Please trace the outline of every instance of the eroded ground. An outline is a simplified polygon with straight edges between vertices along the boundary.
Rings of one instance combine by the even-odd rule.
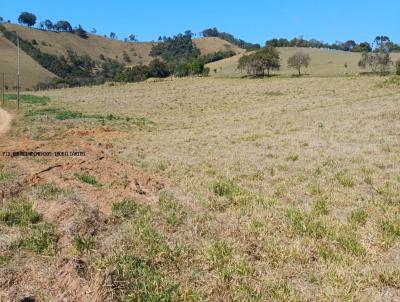
[[[77,157],[15,158],[1,157],[0,188],[2,192],[0,254],[0,298],[15,301],[31,295],[38,301],[112,301],[117,300],[140,301],[392,301],[400,299],[400,167],[400,134],[399,80],[395,78],[349,77],[345,78],[195,79],[170,80],[127,85],[59,90],[37,93],[50,98],[27,98],[8,135],[1,138],[1,152],[22,150],[55,151],[84,151],[87,156]],[[12,109],[12,99],[6,104]]]

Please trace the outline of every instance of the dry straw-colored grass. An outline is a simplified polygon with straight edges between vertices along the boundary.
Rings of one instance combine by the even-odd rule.
[[[359,67],[358,64],[361,58],[361,53],[348,52],[325,49],[307,48],[283,47],[278,49],[281,59],[281,69],[275,73],[277,74],[287,76],[295,75],[298,73],[294,70],[289,68],[287,62],[289,57],[300,51],[309,55],[311,59],[309,67],[302,70],[303,73],[314,76],[334,76],[355,75],[362,72],[368,71]],[[237,69],[239,59],[243,54],[242,54],[206,65],[211,69],[210,75],[220,77],[241,77],[247,74]],[[393,63],[400,58],[400,53],[392,53],[391,56]]]
[[[104,215],[113,222],[96,229],[96,246],[92,251],[89,238],[80,241],[80,249],[88,248],[83,257],[92,277],[86,277],[85,286],[95,292],[98,299],[127,299],[133,301],[153,301],[158,298],[186,301],[395,301],[400,299],[400,225],[399,216],[400,194],[399,143],[400,115],[398,99],[400,88],[395,80],[389,81],[379,77],[326,78],[212,79],[193,78],[134,84],[48,91],[44,93],[52,99],[48,106],[92,114],[112,115],[120,117],[143,117],[155,123],[148,127],[130,128],[120,122],[104,121],[125,135],[75,138],[77,146],[85,142],[94,148],[102,148],[109,143],[107,165],[118,162],[118,168],[101,168],[101,161],[94,167],[88,166],[87,173],[99,180],[100,188],[87,184],[77,185],[77,180],[64,175],[64,186],[85,198],[87,204],[97,208],[100,198]],[[29,128],[23,130],[23,119],[11,134],[17,141],[21,133],[25,139],[39,140],[51,131],[59,131],[59,143],[72,138],[61,136],[66,128],[98,127],[85,119],[60,121],[38,117],[30,121]],[[118,188],[124,183],[124,174],[131,181],[133,167],[164,180],[165,185],[148,200],[140,199],[142,192],[132,198],[140,201],[123,200]],[[35,195],[32,202],[44,208],[40,195]],[[20,258],[16,253],[10,260],[10,266]],[[11,169],[10,162],[3,165],[3,170]],[[36,295],[45,295],[47,290],[42,288]],[[101,197],[102,192],[108,196],[109,201]],[[63,225],[61,216],[57,229]],[[109,195],[113,187],[116,195]]]

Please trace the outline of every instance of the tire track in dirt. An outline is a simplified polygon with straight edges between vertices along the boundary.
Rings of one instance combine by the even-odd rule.
[[[0,136],[4,135],[10,128],[11,123],[12,119],[12,115],[8,112],[1,108],[0,109]]]

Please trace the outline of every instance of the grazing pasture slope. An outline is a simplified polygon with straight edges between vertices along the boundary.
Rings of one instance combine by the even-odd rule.
[[[394,301],[400,299],[400,243],[399,198],[400,194],[399,100],[400,86],[397,78],[364,77],[322,78],[232,79],[192,78],[100,87],[47,91],[41,105],[25,104],[24,115],[9,134],[17,146],[21,139],[38,148],[73,149],[87,151],[87,159],[46,159],[24,159],[2,163],[3,175],[10,169],[20,171],[17,175],[29,175],[30,171],[49,171],[26,179],[26,183],[38,183],[26,198],[55,226],[53,230],[60,238],[54,247],[60,251],[43,267],[35,265],[35,282],[47,285],[49,276],[55,276],[51,287],[36,287],[36,297],[59,295],[60,286],[68,288],[67,294],[79,300],[91,299],[88,292],[102,300],[112,297],[133,297],[137,300],[165,297],[172,300],[197,301]],[[81,279],[71,268],[77,252],[85,266],[85,288],[72,287]],[[5,294],[26,288],[26,280],[18,278]],[[58,276],[59,265],[72,282],[65,284]],[[42,258],[30,253],[30,263],[39,264]],[[12,266],[21,273],[33,265]],[[8,262],[11,266],[21,258],[15,254]],[[122,285],[113,288],[109,280],[117,280]],[[46,182],[51,190],[43,196]],[[57,257],[64,257],[63,264],[57,264]],[[26,250],[30,247],[20,243],[19,249]]]

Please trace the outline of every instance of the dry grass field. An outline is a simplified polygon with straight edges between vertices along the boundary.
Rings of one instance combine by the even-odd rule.
[[[358,67],[358,63],[361,58],[361,53],[357,53],[324,49],[308,48],[302,48],[285,47],[281,48],[278,48],[281,58],[281,69],[276,74],[285,76],[296,75],[296,71],[288,68],[287,63],[288,58],[297,52],[301,51],[310,55],[311,59],[309,67],[303,71],[306,74],[316,76],[333,76],[354,75],[366,71]],[[243,55],[241,54],[236,56],[208,64],[211,70],[210,75],[221,77],[239,77],[244,76],[247,74],[237,69],[239,58]],[[393,63],[400,58],[400,53],[392,53],[391,56]],[[347,68],[345,68],[345,63],[347,63]],[[218,71],[215,74],[214,70]]]
[[[1,151],[84,151],[87,155],[79,157],[0,157],[0,189],[3,200],[0,211],[0,300],[20,301],[22,295],[34,297],[40,301],[400,301],[400,134],[399,77],[362,77],[234,79],[202,78],[171,79],[133,84],[47,91],[26,99],[7,136],[0,138]],[[12,110],[13,100],[5,104]]]

